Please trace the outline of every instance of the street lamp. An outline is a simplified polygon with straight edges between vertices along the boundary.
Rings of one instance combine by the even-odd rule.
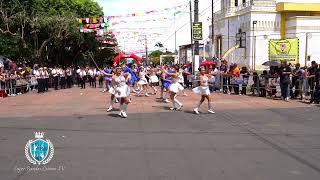
[[[257,22],[255,19],[252,23],[253,28],[252,39],[253,37],[252,45],[252,49],[253,47],[252,52],[252,64],[253,70],[255,70],[256,62],[256,56],[255,58],[256,54],[256,41],[255,30],[255,26],[257,23]]]

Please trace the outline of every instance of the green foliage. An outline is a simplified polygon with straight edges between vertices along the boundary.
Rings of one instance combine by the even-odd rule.
[[[149,56],[149,58],[154,64],[159,65],[160,63],[160,55],[173,55],[175,54],[169,51],[163,52],[159,50],[156,50],[149,54],[148,58]],[[166,64],[170,64],[172,65],[174,61],[174,58],[172,57],[164,57],[163,60],[163,62],[161,63]]]
[[[84,58],[83,53],[89,52],[96,52],[100,42],[95,40],[94,34],[84,34],[79,32],[79,25],[78,18],[85,17],[98,17],[103,16],[103,11],[96,1],[92,0],[0,0],[0,9],[6,16],[0,13],[0,55],[8,56],[14,60],[29,61],[33,63],[50,64],[60,64],[64,65],[79,64],[78,62],[82,61],[86,62],[90,60]]]

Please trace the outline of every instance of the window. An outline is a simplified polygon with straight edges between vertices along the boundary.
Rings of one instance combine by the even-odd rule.
[[[238,5],[238,0],[235,0],[235,7],[239,6]]]
[[[246,0],[242,0],[242,3],[245,4],[246,2]]]

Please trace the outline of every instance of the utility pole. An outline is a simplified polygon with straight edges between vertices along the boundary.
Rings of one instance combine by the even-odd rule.
[[[199,0],[194,0],[194,21],[195,23],[199,21],[198,17],[199,19],[198,10],[198,6]],[[199,41],[194,41],[194,47],[195,45],[194,52],[195,56],[199,55]]]
[[[214,42],[215,38],[214,31],[214,0],[212,0],[212,16],[211,25],[212,23],[211,28],[211,32],[212,38],[211,36],[212,40],[212,55],[214,58],[215,54],[214,47],[215,42],[214,44],[215,40]]]
[[[305,66],[307,66],[308,56],[308,42],[309,34],[310,33],[306,32],[306,38],[305,43],[306,41],[305,54]]]
[[[145,37],[145,42],[146,56],[146,65],[148,65],[148,49],[147,42],[148,44],[147,39],[147,34]]]
[[[174,23],[175,37],[175,53],[173,54],[177,55],[177,37],[176,24],[176,15],[174,12]]]
[[[198,67],[199,61],[199,42],[200,41],[196,40],[194,42],[194,54],[192,66],[193,74],[195,74],[196,70],[196,63]],[[194,23],[197,23],[199,19],[198,20],[199,16],[198,13],[199,9],[198,11],[199,0],[194,0]]]
[[[192,25],[193,27],[192,22],[193,22],[192,15],[192,7],[191,0],[189,1],[190,15],[190,22],[191,36],[191,49],[192,59],[194,55],[193,50],[193,29]]]
[[[252,39],[253,43],[252,41],[253,46],[252,49],[253,47],[252,52],[252,66],[253,70],[255,70],[256,62],[256,41],[255,30],[255,26],[257,23],[257,22],[255,19],[252,23],[253,28],[252,31],[253,29],[252,36],[253,36]]]

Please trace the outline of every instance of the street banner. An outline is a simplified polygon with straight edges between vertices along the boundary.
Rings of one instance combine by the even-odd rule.
[[[199,41],[203,39],[202,34],[202,22],[196,22],[198,23],[193,23],[193,40],[195,41]]]
[[[269,60],[275,60],[279,61],[282,60],[286,60],[291,63],[295,64],[299,62],[299,39],[297,38],[291,38],[293,39],[275,40],[269,40]]]

